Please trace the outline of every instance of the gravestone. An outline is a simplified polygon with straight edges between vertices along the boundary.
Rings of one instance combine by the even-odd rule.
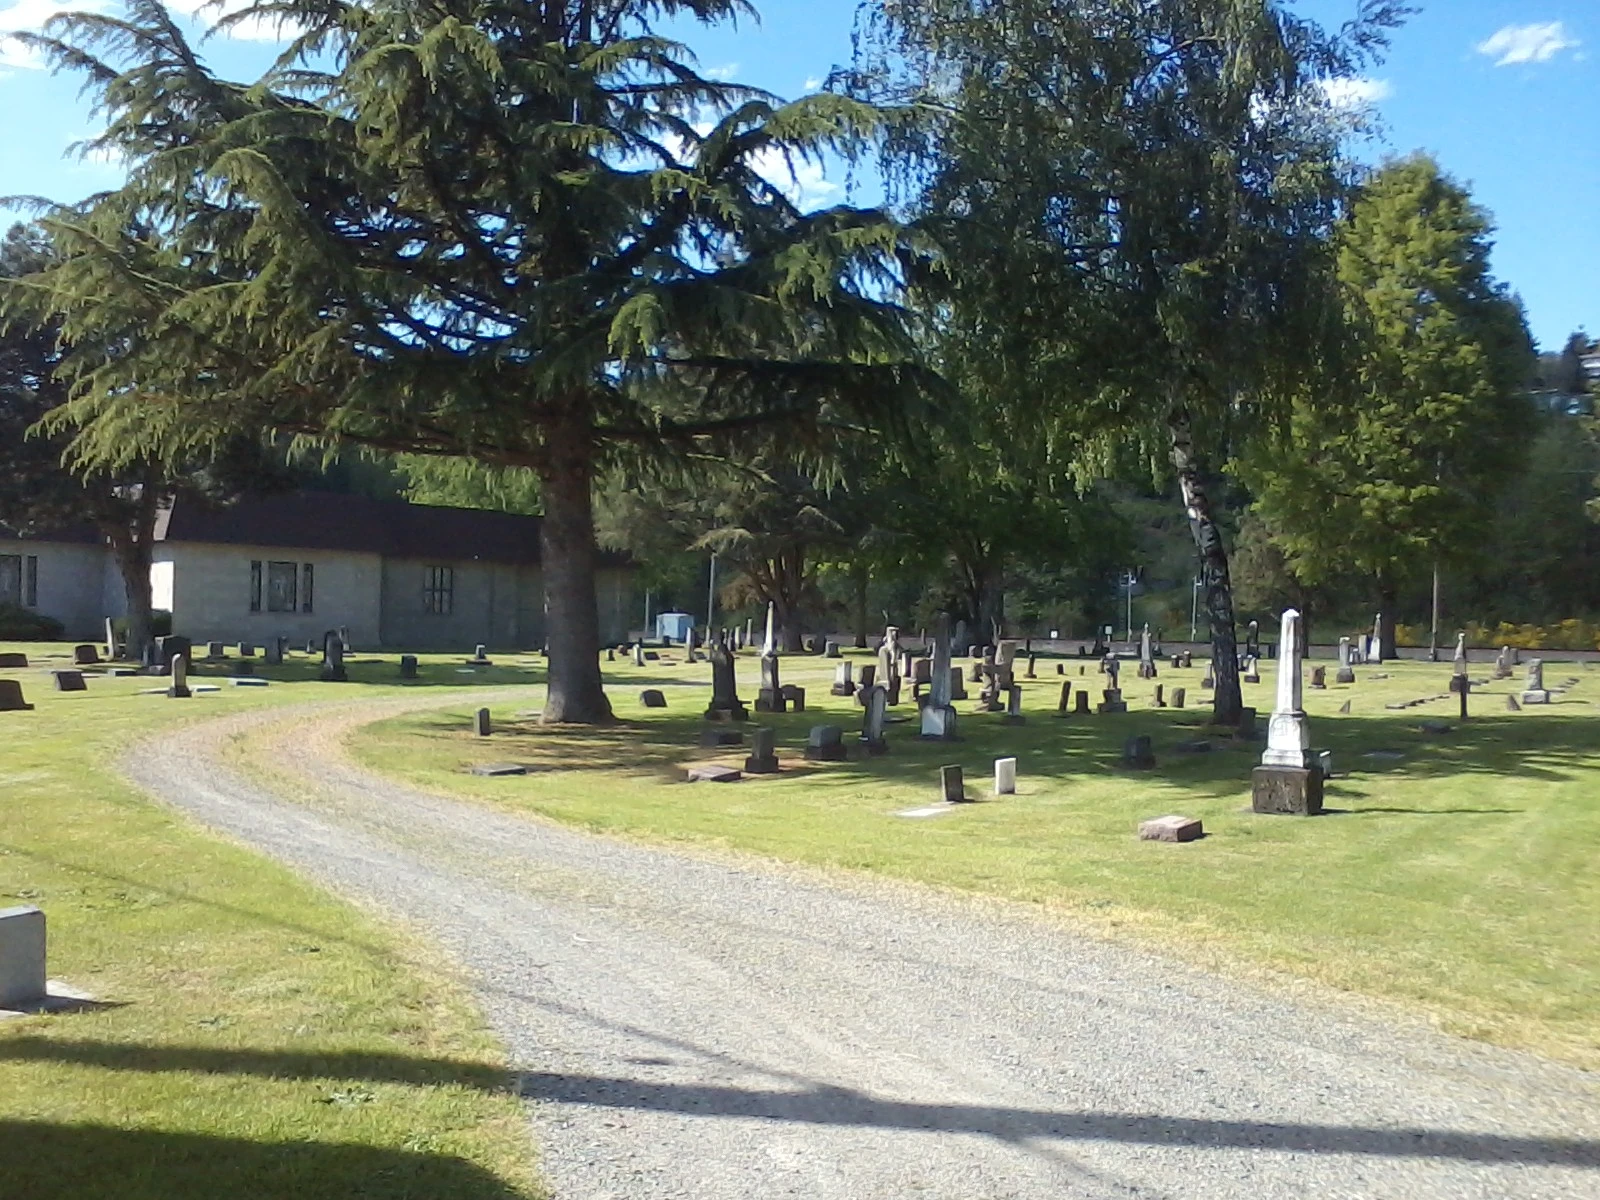
[[[1214,690],[1215,686],[1215,677],[1212,663],[1208,661],[1206,671],[1200,685],[1203,690]]]
[[[1036,678],[1036,673],[1037,655],[1030,653],[1027,657],[1027,664],[1025,676],[1030,679]]]
[[[810,728],[804,756],[807,761],[844,762],[847,758],[847,751],[843,743],[841,727],[834,725],[821,725]]]
[[[1113,688],[1104,689],[1102,702],[1097,708],[1097,712],[1102,715],[1109,714],[1126,713],[1128,709],[1119,689]]]
[[[646,709],[663,709],[667,707],[667,703],[664,693],[658,689],[645,689],[640,694],[640,702]]]
[[[752,736],[752,753],[745,759],[744,772],[751,774],[769,774],[778,773],[780,769],[779,762],[775,752],[775,730],[763,727],[755,730]]]
[[[1352,701],[1346,700],[1341,706],[1339,710],[1341,715],[1350,715],[1352,708]]]
[[[1122,765],[1124,769],[1143,770],[1153,769],[1156,765],[1151,736],[1145,735],[1137,735],[1125,739],[1122,757]]]
[[[700,782],[727,783],[738,782],[742,777],[741,772],[736,768],[718,764],[704,764],[688,769],[686,773],[687,782],[694,783]]]
[[[1066,664],[1059,662],[1056,665],[1056,672],[1058,676],[1063,676],[1066,672],[1065,668]]]
[[[27,668],[29,664],[26,654],[14,652],[0,653],[0,668],[9,669]]]
[[[1326,668],[1323,666],[1316,666],[1312,671],[1310,685],[1313,689],[1320,690],[1326,690]]]
[[[966,801],[962,768],[957,763],[940,767],[941,795],[944,801],[950,803],[960,803]]]
[[[615,647],[608,647],[606,651],[606,662],[616,662],[615,653]]]
[[[1187,843],[1203,837],[1203,826],[1201,820],[1177,815],[1170,815],[1141,822],[1139,826],[1138,835],[1140,839],[1174,843]]]
[[[484,667],[493,666],[492,662],[487,656],[485,644],[476,644],[473,656],[466,660],[467,665],[475,667]]]
[[[62,692],[83,692],[87,691],[85,680],[81,671],[75,670],[54,670],[50,672],[53,679],[55,690]]]
[[[780,714],[786,712],[786,703],[783,687],[780,680],[780,660],[776,651],[764,649],[760,657],[761,682],[755,704],[756,712]]]
[[[238,651],[241,657],[254,657],[255,653],[255,646],[251,643],[245,642],[241,642],[238,647]]]
[[[273,637],[264,645],[264,659],[265,665],[274,667],[283,665],[285,643],[286,639],[279,637]]]
[[[308,639],[304,646],[304,653],[310,655],[318,653],[320,648],[317,642],[313,639]]]
[[[1245,643],[1245,655],[1249,658],[1260,658],[1259,627],[1258,621],[1252,620],[1248,624]]]
[[[320,680],[327,682],[346,682],[348,678],[344,663],[345,643],[339,632],[335,630],[325,631],[323,639],[323,658],[319,673]]]
[[[235,662],[233,668],[233,674],[236,676],[253,676],[254,672],[254,662],[249,660],[241,659]]]
[[[1246,656],[1242,677],[1244,683],[1256,684],[1261,682],[1259,671],[1259,660],[1253,656]]]
[[[41,909],[31,905],[0,908],[0,1009],[26,1009],[47,1000],[46,949],[46,919]]]
[[[855,689],[853,678],[853,664],[849,659],[841,660],[836,666],[834,680],[830,690],[830,694],[837,697],[850,697],[854,695]]]
[[[957,735],[957,713],[953,706],[954,690],[961,672],[951,666],[951,647],[948,615],[941,614],[936,624],[932,660],[923,660],[917,664],[928,668],[929,696],[920,713],[920,737],[937,740],[954,740]]]
[[[522,776],[528,774],[528,769],[525,765],[512,763],[492,763],[475,765],[470,768],[471,775],[483,777],[501,777]]]
[[[744,735],[741,731],[715,726],[703,728],[699,737],[699,745],[704,748],[719,748],[733,746],[742,746],[744,742]]]
[[[1336,675],[1336,683],[1343,684],[1352,684],[1357,682],[1353,668],[1353,654],[1351,641],[1350,637],[1340,637],[1338,668]]]
[[[902,676],[896,672],[890,678],[886,691],[886,703],[891,707],[898,706],[901,701],[901,692]]]
[[[189,638],[175,635],[167,635],[153,639],[155,665],[164,673],[170,668],[171,661],[179,655],[192,659],[192,644]]]
[[[899,681],[901,677],[901,661],[902,649],[899,639],[899,629],[895,626],[887,626],[878,650],[876,681],[887,689],[886,703],[899,704]]]
[[[949,672],[951,683],[950,697],[952,701],[963,701],[969,699],[965,684],[966,680],[962,669],[954,665]]]
[[[1186,689],[1182,687],[1175,687],[1172,691],[1170,700],[1171,706],[1175,709],[1184,709],[1186,704]]]
[[[1074,715],[1088,715],[1091,711],[1091,705],[1089,693],[1081,690],[1076,693]]]
[[[1164,695],[1164,685],[1157,684],[1154,693],[1154,703],[1156,708],[1163,708],[1167,707],[1166,701]]]
[[[1023,725],[1026,721],[1022,708],[1023,688],[1019,685],[1014,684],[1006,690],[1007,697],[1004,721],[1005,725]]]
[[[712,683],[713,695],[705,714],[708,719],[743,721],[748,720],[748,710],[738,696],[735,666],[736,660],[725,635],[711,643],[708,653],[712,668]]]
[[[83,644],[73,647],[72,660],[76,666],[95,665],[101,661],[97,647],[92,644]]]
[[[1549,704],[1551,693],[1545,688],[1543,677],[1543,665],[1542,658],[1529,659],[1524,689],[1520,697],[1522,705],[1537,704]]]
[[[841,657],[841,650],[838,642],[832,641],[828,641],[825,646],[824,653],[824,657],[832,659],[837,659]]]
[[[1464,694],[1468,686],[1468,662],[1465,641],[1467,635],[1463,632],[1458,634],[1458,638],[1453,660],[1453,672],[1449,691],[1453,693],[1460,693]]]
[[[806,712],[805,689],[798,685],[789,684],[782,687],[782,697],[789,710],[795,713],[801,713]]]
[[[913,659],[909,674],[915,690],[921,687],[931,685],[934,675],[934,662],[931,658],[920,658]]]
[[[220,641],[210,641],[207,647],[207,659],[219,659],[225,657],[225,644]]]
[[[1292,608],[1283,612],[1280,635],[1280,656],[1275,707],[1269,722],[1267,745],[1260,764],[1252,771],[1252,808],[1257,813],[1315,815],[1322,810],[1323,780],[1321,771],[1310,757],[1309,724],[1302,706],[1302,680],[1303,652],[1300,613]]]
[[[401,679],[414,680],[418,678],[418,657],[410,654],[405,654],[400,657],[399,664],[399,674]]]
[[[0,711],[33,711],[34,705],[25,702],[20,682],[12,679],[0,679]]]
[[[886,726],[888,691],[880,685],[875,685],[866,696],[864,721],[858,740],[869,755],[879,755],[887,752],[888,747],[884,731]]]
[[[116,633],[114,620],[108,616],[104,621],[104,644],[106,659],[111,660],[116,660],[121,657]]]
[[[1154,659],[1149,624],[1145,623],[1140,636],[1138,674],[1140,679],[1148,679],[1157,677],[1157,668]]]
[[[1511,678],[1513,674],[1512,647],[1508,645],[1504,645],[1497,657],[1493,676],[1495,680],[1502,680]]]
[[[1061,686],[1058,703],[1057,717],[1065,717],[1069,715],[1069,708],[1072,692],[1072,686],[1070,681],[1064,681]]]
[[[174,657],[170,662],[171,684],[166,691],[166,695],[170,698],[190,698],[193,694],[187,683],[189,661],[187,656],[181,654]]]
[[[632,645],[632,661],[634,666],[642,668],[646,663],[644,647],[642,642],[638,642]]]
[[[1521,706],[1518,702],[1515,696],[1507,695],[1506,700],[1506,706],[1508,711],[1513,712],[1521,712]]]
[[[858,679],[858,685],[856,693],[857,701],[862,707],[866,706],[868,693],[876,686],[877,665],[873,663],[862,664]]]
[[[994,795],[1014,795],[1016,791],[1017,767],[1017,759],[1013,757],[997,758],[994,763]]]
[[[477,737],[489,737],[492,731],[490,710],[486,708],[481,708],[476,711],[474,721],[474,732]]]

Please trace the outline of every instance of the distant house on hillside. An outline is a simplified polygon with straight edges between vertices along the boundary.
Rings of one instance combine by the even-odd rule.
[[[327,629],[346,627],[354,647],[468,650],[479,641],[500,648],[538,646],[546,636],[538,518],[317,493],[299,493],[249,500],[219,510],[178,503],[158,518],[152,575],[153,607],[172,612],[174,631],[195,640],[260,641],[283,635],[297,642],[316,639]],[[104,616],[122,614],[121,588],[105,547],[49,538],[12,540],[22,550],[20,602],[63,621],[70,637],[95,637]],[[633,568],[624,556],[601,553],[598,564],[597,593],[602,640],[626,639]],[[0,554],[0,590],[8,577],[5,556]]]

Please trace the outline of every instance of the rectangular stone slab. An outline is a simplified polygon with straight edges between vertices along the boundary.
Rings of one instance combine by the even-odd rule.
[[[691,783],[698,782],[727,783],[739,781],[742,777],[741,771],[736,768],[717,764],[708,764],[687,769],[687,781]]]
[[[1290,815],[1315,815],[1321,813],[1323,797],[1323,779],[1321,771],[1315,767],[1306,769],[1280,766],[1258,766],[1252,772],[1252,808],[1255,813]]]
[[[505,763],[478,764],[470,769],[470,773],[479,776],[494,777],[527,775],[527,768],[519,764]]]
[[[33,906],[19,906],[0,909],[0,1008],[19,1008],[39,1003],[46,998],[46,925],[44,912]]]
[[[1177,815],[1170,815],[1141,822],[1139,826],[1139,839],[1144,840],[1183,843],[1196,840],[1203,835],[1203,826],[1201,820]]]
[[[81,671],[60,669],[51,672],[56,690],[63,692],[78,692],[87,691],[84,675]]]

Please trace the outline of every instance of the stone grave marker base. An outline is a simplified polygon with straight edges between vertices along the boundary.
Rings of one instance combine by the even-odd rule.
[[[1275,766],[1257,766],[1252,772],[1252,809],[1255,813],[1281,815],[1317,815],[1323,811],[1323,776],[1319,768],[1299,768]]]

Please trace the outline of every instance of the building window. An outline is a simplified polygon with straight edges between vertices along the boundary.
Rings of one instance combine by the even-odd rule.
[[[38,557],[29,555],[26,559],[24,585],[24,604],[29,607],[38,607]]]
[[[302,612],[307,613],[313,613],[313,563],[303,563],[302,568],[301,590],[302,596]]]
[[[453,610],[453,568],[446,566],[431,566],[426,568],[424,592],[424,611],[429,614],[438,615],[450,615]]]
[[[260,612],[262,604],[262,562],[258,560],[251,560],[250,568],[249,612]]]
[[[23,598],[23,558],[17,555],[0,555],[0,604],[16,607],[21,606]]]
[[[297,564],[293,562],[272,561],[267,563],[267,611],[280,613],[297,611]]]

